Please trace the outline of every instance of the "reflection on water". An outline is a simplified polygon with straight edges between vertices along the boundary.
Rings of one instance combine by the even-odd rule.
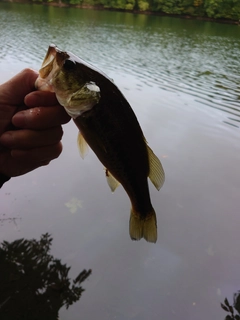
[[[233,295],[233,306],[230,304],[227,298],[225,298],[224,303],[221,303],[221,305],[222,309],[229,313],[228,314],[225,319],[226,320],[240,320],[240,291],[239,291]],[[235,313],[237,312],[238,314]]]
[[[0,247],[0,320],[44,320],[57,320],[60,308],[64,306],[67,308],[74,303],[79,300],[84,290],[80,285],[91,275],[91,270],[84,270],[72,281],[68,276],[70,268],[60,262],[62,261],[55,258],[49,253],[52,243],[52,239],[49,234],[43,234],[39,241],[33,239],[31,240],[21,239],[10,242],[4,241]]]

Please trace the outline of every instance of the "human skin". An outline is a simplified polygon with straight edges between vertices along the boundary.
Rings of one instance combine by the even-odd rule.
[[[42,166],[49,164],[50,161],[58,157],[62,151],[61,139],[63,134],[62,125],[68,122],[71,119],[57,101],[54,93],[38,91],[35,90],[35,82],[38,76],[36,71],[26,68],[8,81],[0,85],[0,174],[10,177],[18,176],[24,174]]]

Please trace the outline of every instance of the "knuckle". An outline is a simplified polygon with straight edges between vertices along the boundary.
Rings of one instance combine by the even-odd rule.
[[[30,68],[24,68],[22,71],[23,74],[27,74],[32,72],[32,69]]]
[[[62,120],[62,124],[64,124],[68,123],[71,119],[71,117],[67,114],[65,110],[63,111],[65,112]]]
[[[61,126],[59,126],[57,130],[58,130],[57,133],[57,140],[60,141],[62,139],[63,135],[63,130]]]
[[[56,144],[55,144],[52,149],[52,159],[55,159],[59,157],[62,152],[62,143],[60,142]]]
[[[52,161],[50,160],[46,160],[41,162],[41,166],[46,166]]]
[[[36,74],[36,71],[30,68],[25,68],[21,71],[22,75],[27,76],[33,74],[33,73]]]

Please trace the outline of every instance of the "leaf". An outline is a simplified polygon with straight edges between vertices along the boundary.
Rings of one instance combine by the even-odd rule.
[[[229,310],[233,315],[234,313],[234,311],[232,306],[229,306]]]
[[[238,312],[240,315],[240,292],[236,293],[234,295],[234,307]]]
[[[229,312],[228,308],[223,304],[221,302],[221,305],[222,309],[228,312]]]
[[[229,307],[230,305],[227,298],[226,297],[224,301],[225,305]]]

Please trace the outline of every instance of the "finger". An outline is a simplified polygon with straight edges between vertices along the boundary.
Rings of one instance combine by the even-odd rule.
[[[30,161],[26,156],[21,158],[16,158],[12,157],[11,152],[9,149],[7,152],[3,153],[0,154],[0,161],[1,173],[9,177],[13,177],[17,176],[22,175],[35,169],[39,167],[47,165],[52,160],[44,160]]]
[[[23,71],[17,74],[17,75],[1,85],[0,95],[0,99],[2,104],[13,105],[18,105],[23,103],[24,99],[25,96],[30,92],[34,90],[35,90],[35,83],[37,76],[38,78],[38,73],[35,71],[31,69],[24,69]]]
[[[15,149],[11,151],[11,154],[12,158],[17,159],[15,160],[22,161],[27,167],[28,163],[30,165],[41,164],[41,165],[49,163],[52,160],[56,158],[61,154],[62,150],[62,144],[63,143],[59,142],[55,144],[50,146],[35,148],[28,150],[21,150]]]
[[[0,138],[0,144],[8,148],[13,149],[31,149],[37,147],[42,147],[52,145],[60,141],[62,137],[63,133],[61,126],[57,126],[43,131],[39,131],[24,129],[20,130],[10,131],[5,132]]]
[[[42,162],[29,165],[28,167],[24,166],[21,166],[21,165],[16,168],[14,173],[10,176],[14,177],[18,176],[23,175],[36,169],[40,167],[48,165],[51,162],[49,161],[46,161]]]
[[[48,165],[51,162],[49,161],[45,161],[37,163],[32,163],[26,166],[26,164],[18,163],[19,164],[14,163],[14,158],[12,162],[12,164],[15,166],[13,167],[10,160],[10,164],[4,171],[6,175],[7,176],[12,177],[16,177],[22,175],[23,175],[40,167]]]
[[[33,91],[25,96],[24,102],[29,108],[41,106],[53,106],[59,104],[56,97],[55,93],[43,91]]]
[[[67,123],[70,119],[69,115],[66,112],[63,107],[57,105],[50,107],[38,107],[25,110],[17,113],[13,116],[12,121],[13,125],[19,128],[24,128],[38,130],[43,130],[52,127]]]

